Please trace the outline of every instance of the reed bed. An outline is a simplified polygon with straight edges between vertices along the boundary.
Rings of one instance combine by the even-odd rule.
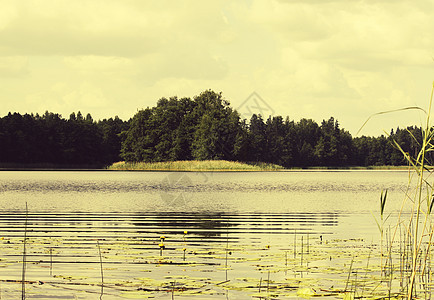
[[[417,107],[409,107],[393,111],[379,113],[375,115],[407,110],[418,110],[424,112],[426,117],[421,137],[416,137],[409,131],[414,143],[419,145],[420,151],[413,156],[403,150],[400,144],[393,140],[394,146],[401,151],[408,165],[408,184],[407,189],[404,193],[401,208],[396,217],[396,223],[387,225],[384,215],[387,196],[387,191],[380,196],[380,221],[376,220],[380,233],[381,277],[381,281],[387,282],[389,286],[389,298],[391,297],[392,285],[399,287],[396,297],[411,299],[421,298],[430,300],[433,288],[431,281],[432,276],[431,253],[433,233],[434,226],[431,214],[434,202],[433,162],[429,160],[430,152],[434,151],[434,132],[431,122],[431,112],[434,88],[433,84],[427,110]],[[386,242],[386,251],[383,251],[383,242]],[[386,237],[384,235],[387,228]]]
[[[237,162],[222,160],[204,160],[202,161],[178,161],[156,162],[118,162],[113,164],[106,169],[111,170],[135,170],[158,171],[272,171],[283,170],[284,168],[278,165],[265,163],[249,163]]]

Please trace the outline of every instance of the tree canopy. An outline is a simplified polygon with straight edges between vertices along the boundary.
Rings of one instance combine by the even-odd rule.
[[[16,164],[50,164],[70,166],[79,165],[105,165],[120,159],[119,155],[121,142],[119,134],[127,128],[127,123],[117,117],[95,122],[89,113],[84,119],[80,112],[71,114],[68,120],[57,114],[47,112],[41,115],[11,113],[0,119],[0,162]]]
[[[293,167],[324,166],[329,167],[387,165],[400,165],[405,164],[403,156],[394,144],[394,140],[407,152],[413,155],[419,153],[422,136],[422,129],[414,126],[403,129],[398,128],[387,136],[371,137],[364,136],[353,138],[349,132],[341,128],[339,122],[332,117],[318,124],[313,120],[304,118],[296,122],[288,117],[252,115],[251,120],[241,119],[239,114],[222,95],[211,90],[207,90],[192,99],[173,97],[159,99],[155,107],[140,110],[128,121],[123,121],[117,117],[95,121],[89,113],[84,117],[80,111],[71,113],[67,120],[59,114],[48,112],[42,115],[11,113],[0,119],[0,163],[31,164],[43,163],[61,165],[107,165],[120,160],[132,162],[145,161],[149,162],[183,160],[228,160],[250,162],[264,162],[278,164],[288,168]]]

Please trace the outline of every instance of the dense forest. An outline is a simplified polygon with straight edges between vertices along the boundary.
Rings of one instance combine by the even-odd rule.
[[[53,165],[58,167],[85,166],[101,167],[120,160],[131,161],[153,161],[222,159],[249,162],[264,162],[277,164],[287,167],[325,166],[330,167],[392,165],[400,165],[405,164],[402,153],[394,146],[394,140],[407,152],[413,155],[419,151],[422,132],[421,128],[415,127],[392,130],[389,136],[369,137],[364,136],[353,138],[349,132],[341,128],[339,122],[332,117],[318,124],[311,119],[302,119],[297,122],[280,116],[270,116],[265,119],[260,115],[253,115],[249,120],[241,119],[239,113],[223,98],[222,94],[207,90],[192,99],[172,97],[160,99],[155,107],[140,110],[129,121],[123,121],[117,117],[95,121],[89,113],[84,117],[80,112],[71,114],[67,120],[58,114],[47,112],[43,115],[11,113],[0,119],[0,164],[4,166],[13,165]]]
[[[11,113],[0,119],[0,164],[5,166],[21,164],[26,165],[38,165],[74,167],[87,166],[99,167],[120,160],[119,156],[121,145],[120,133],[128,129],[128,122],[123,121],[116,117],[95,122],[89,114],[84,118],[80,112],[71,114],[67,120],[56,114],[47,112],[43,115],[35,115]]]

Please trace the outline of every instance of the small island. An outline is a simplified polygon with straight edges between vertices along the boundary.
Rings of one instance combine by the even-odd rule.
[[[187,161],[178,161],[156,162],[124,162],[126,161],[117,162],[106,168],[109,170],[123,170],[128,171],[132,170],[149,171],[226,171],[276,171],[283,170],[283,167],[275,164],[263,163],[248,163],[231,161],[221,160],[203,160],[201,161],[189,160]]]

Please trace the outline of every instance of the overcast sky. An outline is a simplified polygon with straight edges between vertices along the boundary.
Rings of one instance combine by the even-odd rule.
[[[339,0],[190,1],[104,0],[38,0],[32,1],[0,0],[0,115],[4,117],[9,111],[24,113],[51,111],[59,113],[66,117],[73,111],[89,112],[96,119],[118,116],[124,119],[132,117],[138,109],[154,106],[160,97],[183,96],[192,97],[207,89],[222,93],[234,108],[239,108],[241,113],[255,112],[255,101],[264,100],[262,113],[287,116],[296,121],[302,118],[311,118],[319,122],[332,116],[339,120],[340,124],[354,135],[369,115],[377,112],[416,105],[426,108],[434,77],[434,0],[369,0],[361,1]],[[361,134],[376,135],[399,125],[421,124],[421,115],[414,112],[400,112],[392,115],[378,117],[368,123]],[[254,91],[260,96],[255,96],[245,101]]]

